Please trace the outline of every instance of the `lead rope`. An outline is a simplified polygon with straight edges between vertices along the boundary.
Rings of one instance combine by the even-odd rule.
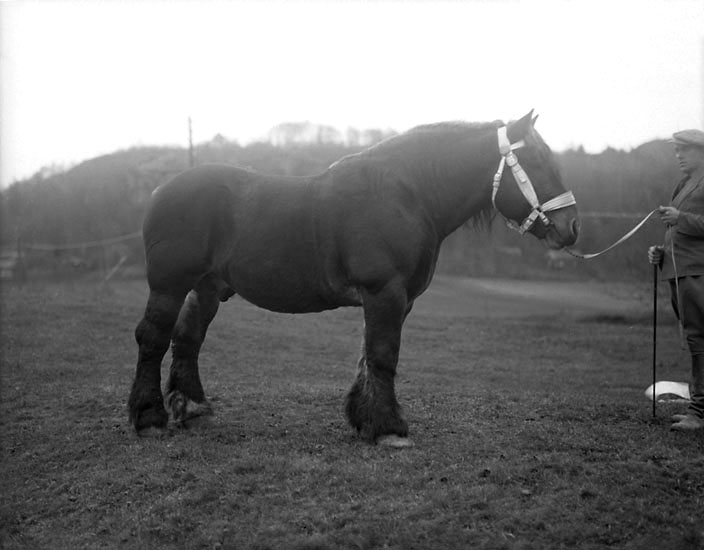
[[[568,248],[564,249],[572,256],[583,259],[591,259],[599,256],[621,244],[631,237],[659,210],[656,208],[649,213],[633,228],[615,242],[606,248],[596,253],[584,254],[574,251]]]
[[[568,248],[564,249],[572,256],[583,259],[591,259],[599,256],[621,244],[627,240],[635,234],[659,209],[657,208],[649,213],[633,228],[615,242],[606,248],[596,253],[585,254],[579,253]],[[686,340],[685,336],[681,309],[683,305],[680,299],[679,280],[677,269],[677,265],[674,252],[674,245],[671,248],[671,256],[675,277],[675,287],[676,299],[678,310],[678,325],[680,336],[680,341],[682,349],[686,349]]]

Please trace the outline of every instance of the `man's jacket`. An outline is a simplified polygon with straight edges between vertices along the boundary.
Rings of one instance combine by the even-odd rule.
[[[668,228],[665,235],[665,251],[662,267],[662,279],[696,275],[704,275],[704,175],[700,174],[694,178],[688,177],[682,180],[676,187],[672,195],[671,206],[677,208],[680,212],[677,224]],[[671,255],[674,248],[674,263]]]

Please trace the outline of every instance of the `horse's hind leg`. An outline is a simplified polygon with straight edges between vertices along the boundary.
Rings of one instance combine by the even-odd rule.
[[[139,348],[137,368],[128,403],[130,421],[139,433],[151,428],[163,429],[167,426],[168,416],[164,408],[161,390],[161,362],[169,346],[172,331],[185,297],[185,292],[170,293],[151,290],[144,316],[136,328],[135,335]]]
[[[185,421],[204,416],[209,416],[213,414],[212,408],[205,396],[199,374],[198,361],[199,352],[210,324],[217,312],[221,295],[212,277],[202,279],[188,295],[179,315],[172,337],[172,349],[173,359],[166,388],[166,404],[176,425],[184,425]]]

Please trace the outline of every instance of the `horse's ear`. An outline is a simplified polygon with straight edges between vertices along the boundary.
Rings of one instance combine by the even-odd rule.
[[[508,128],[508,136],[511,142],[514,143],[524,138],[531,130],[535,121],[533,117],[533,109],[530,111],[519,120],[509,123]]]
[[[532,126],[534,127],[536,122],[539,117],[539,115],[535,115],[532,119]]]

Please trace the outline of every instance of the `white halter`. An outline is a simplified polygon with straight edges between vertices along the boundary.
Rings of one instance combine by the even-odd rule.
[[[511,168],[516,182],[520,190],[532,208],[531,212],[528,216],[520,225],[507,218],[508,225],[522,235],[532,227],[537,219],[541,220],[546,227],[552,223],[544,213],[577,204],[572,192],[568,191],[555,197],[541,205],[530,179],[520,165],[516,156],[513,151],[524,146],[525,142],[521,140],[512,145],[508,139],[506,126],[502,126],[497,129],[499,151],[502,156],[498,169],[493,179],[492,202],[496,210],[500,212],[496,204],[495,199],[500,185],[503,172],[506,164]]]

